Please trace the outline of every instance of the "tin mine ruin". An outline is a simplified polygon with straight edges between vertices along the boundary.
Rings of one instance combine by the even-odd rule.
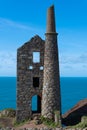
[[[53,119],[55,118],[55,111],[58,111],[60,116],[61,116],[61,104],[60,85],[60,80],[59,67],[58,50],[57,35],[58,35],[56,31],[55,18],[54,6],[52,6],[48,9],[47,16],[47,29],[45,35],[45,41],[43,40],[37,35],[31,38],[30,41],[27,42],[17,50],[17,108],[16,117],[17,121],[22,121],[26,119],[32,118],[32,117],[34,113],[39,114],[44,117],[46,118]],[[36,110],[32,110],[32,99],[36,94],[37,100],[37,108]]]

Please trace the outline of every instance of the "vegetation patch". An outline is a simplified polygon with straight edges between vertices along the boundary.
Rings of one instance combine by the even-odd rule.
[[[42,116],[41,115],[41,120],[43,124],[51,128],[55,128],[59,126],[59,124],[56,124],[52,119],[46,118]]]
[[[13,108],[9,108],[5,109],[0,112],[0,116],[3,117],[15,117],[16,113],[16,110],[12,109]]]

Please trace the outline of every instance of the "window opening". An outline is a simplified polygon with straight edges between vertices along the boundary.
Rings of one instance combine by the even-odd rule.
[[[29,69],[32,70],[33,68],[33,66],[29,66]]]
[[[39,87],[39,77],[33,77],[33,86],[34,88]]]
[[[43,70],[43,66],[42,67],[41,65],[40,70]]]
[[[33,63],[39,63],[40,61],[40,52],[33,52]]]

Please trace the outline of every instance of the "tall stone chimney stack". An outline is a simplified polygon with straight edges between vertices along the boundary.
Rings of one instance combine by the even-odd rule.
[[[55,19],[54,6],[52,6],[48,9],[47,20],[47,33],[51,33],[56,32],[55,23]]]
[[[55,110],[56,111],[62,112],[61,111],[61,107],[60,90],[60,83],[59,66],[58,52],[57,39],[57,35],[55,25],[55,16],[54,7],[53,5],[48,9],[47,20],[47,31],[45,35],[46,35],[45,47],[44,62],[44,79],[43,84],[42,101],[42,116],[47,117],[45,118],[53,119],[54,117]]]

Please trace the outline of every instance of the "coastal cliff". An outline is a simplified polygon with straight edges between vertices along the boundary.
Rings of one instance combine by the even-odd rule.
[[[81,120],[83,116],[87,116],[87,99],[85,99],[80,101],[75,105],[75,106],[63,115],[62,116],[62,120],[63,124],[67,126],[79,124],[77,123],[81,122]]]

